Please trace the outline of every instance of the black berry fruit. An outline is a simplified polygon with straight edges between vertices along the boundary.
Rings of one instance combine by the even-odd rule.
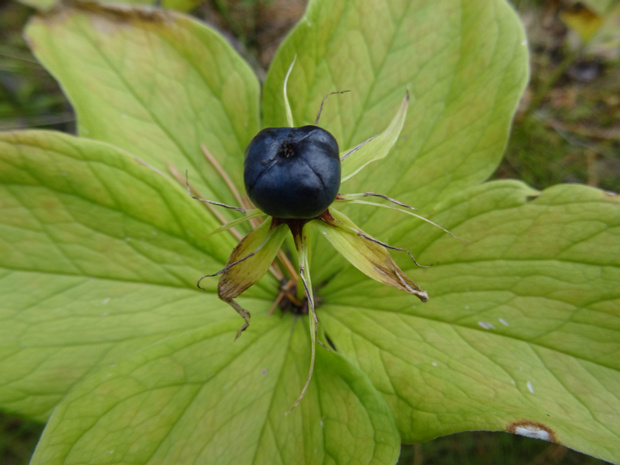
[[[254,204],[267,214],[276,218],[289,219],[312,219],[324,212],[334,200],[339,190],[341,178],[341,170],[338,145],[336,139],[328,132],[316,126],[309,125],[297,128],[286,127],[280,128],[268,128],[261,131],[253,138],[246,150],[244,168],[244,180],[247,193]]]

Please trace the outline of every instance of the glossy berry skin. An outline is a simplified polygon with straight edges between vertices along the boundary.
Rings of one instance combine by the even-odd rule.
[[[253,138],[246,150],[244,168],[244,181],[247,194],[255,205],[270,216],[283,219],[312,219],[324,212],[334,200],[340,187],[341,173],[339,150],[336,139],[328,132],[316,126],[309,125],[297,128],[268,128],[261,131]]]

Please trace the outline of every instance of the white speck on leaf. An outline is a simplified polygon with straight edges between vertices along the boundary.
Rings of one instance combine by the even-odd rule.
[[[432,365],[436,367],[438,366],[437,362],[432,362]]]
[[[109,450],[108,453],[109,454],[111,455],[114,454],[114,450]]]
[[[320,421],[320,424],[321,428],[324,428],[324,422],[322,418]]]
[[[104,317],[108,316],[109,313],[107,312],[103,312],[102,315]]]
[[[267,369],[265,368],[261,370],[261,374],[264,376],[268,375],[267,374]]]
[[[465,307],[466,310],[469,310],[470,308],[467,304]]]
[[[549,432],[537,427],[534,425],[524,425],[522,426],[517,426],[515,429],[515,433],[526,437],[545,440],[549,441],[552,438]]]
[[[522,46],[526,46],[527,44],[528,43],[526,39],[524,39],[521,43]]]
[[[528,380],[527,385],[528,389],[533,395],[534,391],[533,386],[530,380],[529,382]]]
[[[125,241],[129,242],[130,240],[131,242],[131,238],[129,237],[125,237]]]
[[[105,298],[102,300],[102,304],[105,305],[109,303],[111,299],[108,297],[109,298]]]
[[[508,322],[502,318],[497,319],[505,326],[509,326]]]
[[[478,324],[482,328],[487,330],[496,329],[494,325],[492,323],[481,321],[479,321]]]

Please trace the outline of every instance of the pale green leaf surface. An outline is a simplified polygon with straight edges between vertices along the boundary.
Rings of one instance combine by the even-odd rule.
[[[190,198],[182,188],[145,165],[139,160],[110,146],[53,132],[31,131],[1,134],[0,139],[0,181],[2,188],[2,250],[0,264],[9,269],[108,279],[192,288],[196,285],[192,277],[206,269],[221,268],[235,242],[229,235],[220,235],[206,242],[200,236],[219,226],[200,203]]]
[[[238,186],[242,186],[242,168],[245,146],[258,131],[258,81],[249,67],[220,35],[193,19],[171,11],[162,12],[146,9],[88,4],[60,10],[53,14],[34,18],[25,31],[35,55],[60,82],[76,110],[79,135],[108,142],[127,150],[164,172],[168,172],[167,163],[171,164],[181,173],[188,169],[190,183],[198,188],[202,197],[232,204],[237,203],[222,179],[214,173],[201,151],[201,144],[205,145]]]
[[[385,231],[395,245],[423,250],[418,259],[435,266],[423,270],[410,267],[405,256],[398,259],[407,273],[429,292],[430,301],[422,306],[415,298],[367,283],[349,268],[324,289],[325,307],[318,310],[322,323],[339,351],[356,360],[388,402],[395,414],[404,442],[419,441],[463,430],[509,430],[514,422],[540,423],[553,431],[556,441],[612,462],[620,459],[620,286],[620,198],[584,186],[555,186],[536,197],[536,192],[516,182],[493,182],[467,191],[438,207],[437,218],[460,236],[477,240],[471,243],[459,242],[425,224],[410,234],[393,229]]]
[[[188,289],[176,289],[159,286],[101,280],[84,277],[55,276],[45,273],[7,271],[3,269],[0,273],[0,288],[3,298],[0,307],[0,370],[2,377],[0,388],[0,400],[5,411],[44,421],[73,385],[87,375],[96,366],[113,363],[133,352],[160,339],[187,329],[232,318],[238,326],[238,316],[214,295],[201,293]],[[228,340],[233,341],[235,332],[231,332]],[[255,301],[249,301],[246,305],[256,305]]]
[[[289,95],[296,124],[303,125],[314,121],[322,97],[330,91],[347,90],[352,92],[328,99],[321,118],[321,125],[334,134],[341,147],[352,147],[381,132],[390,122],[406,89],[410,91],[412,99],[401,138],[388,157],[347,182],[346,189],[352,192],[374,191],[390,195],[418,207],[423,207],[433,200],[482,181],[490,175],[499,161],[507,138],[510,121],[527,79],[527,48],[522,26],[507,2],[502,0],[478,2],[443,0],[431,3],[423,0],[357,1],[336,2],[313,0],[296,28],[280,48],[270,68],[263,93],[265,126],[281,126],[286,122],[281,92],[283,78],[295,54],[297,61],[289,81]],[[362,217],[354,217],[354,222],[363,227]]]
[[[191,199],[184,190],[133,157],[107,145],[51,132],[4,133],[0,137],[0,287],[2,297],[0,308],[0,368],[4,381],[0,389],[3,405],[15,412],[43,419],[72,384],[102,360],[112,360],[154,340],[202,322],[237,316],[214,296],[198,292],[195,281],[202,275],[222,268],[235,242],[225,234],[207,241],[200,237],[216,226],[201,204]],[[217,280],[203,281],[203,285],[214,293]],[[270,297],[259,285],[250,295]]]
[[[233,344],[229,333],[236,328],[236,322],[219,323],[169,338],[98,373],[77,387],[55,411],[33,459],[33,464],[168,464],[172,463],[289,464],[341,463],[362,464],[393,464],[397,460],[400,445],[391,413],[366,376],[338,354],[321,349],[318,354],[315,375],[304,400],[291,414],[284,416],[295,399],[306,376],[310,345],[305,322],[286,315],[261,320]]]

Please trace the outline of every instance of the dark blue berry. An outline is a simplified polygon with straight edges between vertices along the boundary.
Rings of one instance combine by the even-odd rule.
[[[334,200],[339,190],[341,178],[341,170],[338,145],[336,139],[328,132],[316,126],[268,128],[261,131],[253,138],[246,150],[244,168],[244,181],[247,194],[255,205],[270,216],[285,219],[312,219],[324,212]]]

